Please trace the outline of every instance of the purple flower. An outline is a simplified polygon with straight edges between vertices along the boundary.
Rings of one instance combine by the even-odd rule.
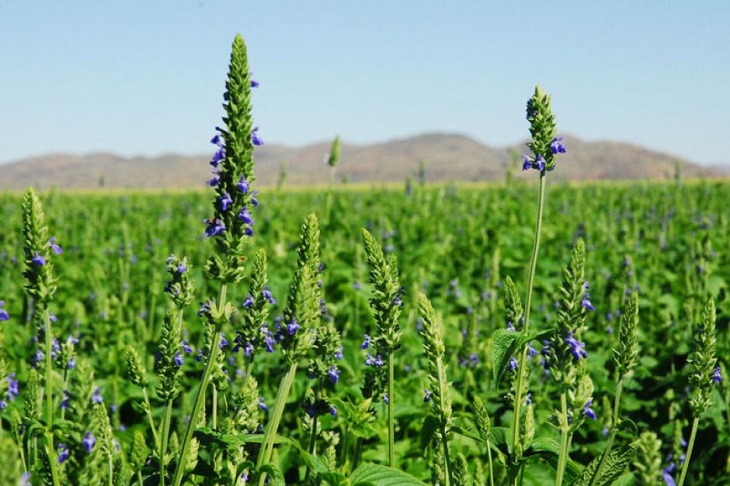
[[[593,420],[596,420],[596,416],[595,411],[591,408],[592,402],[593,404],[593,400],[592,398],[588,400],[584,406],[583,411],[584,415],[589,418]]]
[[[243,349],[244,349],[244,354],[246,357],[250,357],[253,353],[254,351],[254,347],[251,342],[246,342],[246,343]]]
[[[191,346],[189,345],[188,340],[184,340],[182,341],[182,345],[183,351],[187,354],[189,354],[193,352],[193,350]]]
[[[514,356],[512,356],[509,361],[509,368],[511,371],[515,371],[518,368],[519,364],[517,360]]]
[[[219,199],[221,211],[227,211],[230,206],[233,202],[232,198],[230,196],[227,192],[223,192]]]
[[[225,224],[220,220],[216,218],[212,217],[204,221],[207,225],[205,232],[205,236],[209,237],[218,235],[222,233],[226,230]]]
[[[257,190],[252,192],[251,203],[254,207],[257,207],[259,204],[257,197],[259,191]]]
[[[69,407],[72,396],[68,390],[63,390],[63,397],[61,402],[60,407],[63,411]]]
[[[200,307],[198,313],[197,312],[198,317],[201,317],[210,313],[211,309],[211,303],[208,301],[200,303]]]
[[[371,337],[367,334],[364,334],[364,340],[360,347],[362,349],[367,349],[370,345],[371,341]]]
[[[676,466],[674,462],[671,462],[668,466],[664,468],[661,474],[664,481],[667,486],[676,486],[676,482],[672,476],[672,473],[676,470]]]
[[[383,401],[385,404],[389,404],[389,396],[386,392],[383,397]]]
[[[56,242],[56,238],[55,236],[50,239],[49,244],[50,247],[53,251],[57,255],[62,253],[62,249]]]
[[[218,167],[219,163],[223,160],[224,160],[226,156],[226,152],[225,147],[221,147],[218,151],[217,150],[210,161],[210,165],[214,167]],[[216,137],[220,138],[217,134]]]
[[[530,157],[524,154],[522,154],[523,159],[523,163],[522,170],[526,171],[532,168],[533,163]]]
[[[577,340],[574,336],[571,330],[565,340],[565,343],[568,344],[571,349],[571,353],[576,360],[580,360],[582,358],[587,358],[588,354],[585,348],[585,343]]]
[[[101,387],[97,387],[93,394],[91,398],[92,403],[97,404],[102,404],[103,402],[103,398],[101,394]]]
[[[425,404],[431,400],[432,393],[430,390],[426,389],[424,389],[424,398],[423,400]]]
[[[182,274],[186,272],[187,268],[183,263],[180,263],[177,268],[177,272],[180,274]]]
[[[590,296],[589,292],[587,291],[590,289],[589,282],[586,281],[583,286],[583,289],[585,292],[582,299],[581,304],[582,307],[585,308],[590,311],[594,311],[595,309],[593,305],[589,300]]]
[[[59,451],[58,458],[58,463],[60,464],[67,460],[70,454],[70,453],[67,447],[63,443],[59,443],[57,447]]]
[[[3,308],[5,304],[5,302],[1,300],[0,301],[0,321],[5,321],[9,319],[10,317],[7,311]]]
[[[720,384],[723,380],[722,374],[720,366],[717,366],[714,370],[712,381],[716,384]]]
[[[218,146],[219,147],[224,147],[224,142],[220,134],[216,134],[210,141],[210,143]]]
[[[224,333],[225,332],[221,332],[220,335],[220,339],[219,346],[218,344],[219,349],[223,349],[225,347],[229,345],[229,343],[227,339],[225,338]]]
[[[336,417],[337,415],[337,409],[334,405],[330,405],[330,414],[332,417]]]
[[[254,299],[250,292],[242,304],[242,307],[246,308],[250,308],[254,303]]]
[[[246,207],[244,206],[241,210],[238,215],[238,218],[244,223],[248,225],[253,225],[254,221],[250,213]]]
[[[337,384],[341,370],[340,370],[335,366],[331,366],[327,374],[328,377],[332,380],[333,384]]]
[[[338,360],[342,360],[343,358],[343,348],[341,345],[336,352],[335,354],[335,358]]]
[[[174,364],[177,366],[182,366],[184,363],[184,358],[182,354],[183,353],[178,352],[174,357]]]
[[[542,155],[538,155],[535,161],[535,166],[538,171],[540,171],[544,170],[546,163],[546,162]]]
[[[381,356],[379,354],[375,357],[369,354],[366,355],[365,365],[368,366],[380,367],[384,366],[384,363]]]
[[[265,336],[265,344],[267,352],[272,353],[274,352],[274,347],[276,343],[276,340],[271,334],[268,330]]]
[[[34,256],[31,260],[31,263],[38,266],[43,266],[47,263],[46,262],[45,258],[36,251]]]
[[[75,369],[75,359],[74,357],[70,357],[67,364],[68,369],[71,370]]]
[[[275,305],[277,304],[277,302],[270,290],[269,286],[265,286],[262,292],[263,296],[270,304]]]
[[[213,172],[214,176],[206,182],[211,187],[216,187],[218,184],[220,180],[220,178],[217,172],[215,171]]]
[[[264,145],[264,143],[262,139],[258,136],[257,132],[259,128],[257,127],[256,127],[252,130],[251,135],[251,139],[252,143],[256,146],[260,146]]]
[[[258,405],[260,410],[266,411],[269,409],[265,403],[264,397],[260,397]]]
[[[82,444],[87,453],[90,453],[95,445],[96,439],[93,434],[89,430],[86,434],[82,440]]]
[[[242,176],[236,185],[236,186],[241,193],[246,194],[247,194],[250,188],[250,184],[245,177],[246,176]]]
[[[258,88],[260,85],[261,84],[257,81],[251,78],[250,79],[250,87],[253,88]],[[248,75],[251,76],[251,74]]]
[[[288,334],[291,336],[295,334],[297,330],[299,330],[301,327],[293,316],[292,319],[286,326]]]
[[[564,137],[556,137],[551,141],[550,148],[553,154],[564,153],[566,153],[566,149],[562,142],[564,139]]]

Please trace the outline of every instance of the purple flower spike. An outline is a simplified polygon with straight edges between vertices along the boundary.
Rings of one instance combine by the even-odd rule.
[[[259,128],[257,127],[256,127],[252,130],[251,135],[251,139],[252,143],[256,146],[260,146],[264,145],[264,143],[262,139],[258,136],[257,132]]]
[[[242,307],[246,308],[250,308],[254,304],[254,300],[253,296],[249,293],[247,297],[242,304]]]
[[[277,304],[277,302],[270,290],[269,286],[265,286],[262,292],[263,296],[270,304],[275,305]]]
[[[293,316],[291,322],[286,325],[287,331],[290,336],[294,335],[301,327],[298,323],[294,317]]]
[[[67,447],[63,443],[59,443],[57,447],[59,451],[58,458],[58,463],[60,464],[66,461],[69,457],[70,453]]]
[[[367,334],[364,334],[364,342],[360,345],[361,349],[367,349],[369,346],[371,341],[371,337]]]
[[[564,153],[566,153],[566,149],[562,142],[564,139],[564,137],[556,137],[551,141],[550,148],[553,154]]]

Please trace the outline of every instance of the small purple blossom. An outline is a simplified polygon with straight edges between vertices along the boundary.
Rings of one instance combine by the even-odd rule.
[[[211,303],[208,301],[204,302],[200,302],[200,307],[197,313],[198,317],[201,317],[210,313],[211,309]]]
[[[91,399],[92,403],[97,404],[102,404],[103,402],[103,398],[101,394],[101,387],[97,387],[95,391],[93,393]]]
[[[264,145],[264,143],[262,139],[258,136],[258,127],[256,127],[252,130],[251,135],[251,140],[254,146],[260,146]]]
[[[182,366],[184,363],[184,358],[182,353],[178,352],[174,357],[174,364],[177,366]]]
[[[237,217],[244,223],[248,225],[253,225],[254,221],[251,214],[248,210],[247,207],[244,206],[238,214]]]
[[[554,154],[562,153],[566,153],[566,149],[563,143],[564,137],[556,137],[552,139],[550,146],[551,152]]]
[[[374,358],[371,354],[367,354],[366,356],[365,365],[368,366],[380,367],[384,366],[384,362],[381,357],[382,356],[378,355]]]
[[[509,368],[511,371],[515,371],[517,369],[519,364],[517,360],[514,356],[512,356],[509,361]]]
[[[423,398],[424,403],[428,403],[431,399],[432,395],[432,393],[430,390],[426,389],[424,389],[424,400]]]
[[[254,352],[254,348],[253,344],[249,341],[244,345],[243,350],[244,348],[244,354],[246,357],[250,357],[253,353]]]
[[[254,300],[253,296],[249,293],[246,298],[242,304],[242,307],[246,308],[250,308],[254,304]]]
[[[50,247],[54,253],[58,255],[62,253],[62,249],[56,242],[56,238],[55,236],[50,239],[49,244]]]
[[[585,291],[581,302],[581,306],[589,311],[594,311],[595,309],[593,305],[589,300],[590,296],[589,292],[588,292],[590,288],[588,282],[586,281],[583,286],[583,290]]]
[[[332,417],[336,417],[337,415],[337,409],[334,405],[330,405],[330,414]]]
[[[584,406],[583,411],[584,415],[589,418],[593,420],[596,420],[596,415],[595,411],[591,408],[592,402],[593,404],[593,400],[592,398],[588,400]]]
[[[224,332],[221,332],[220,335],[220,341],[218,347],[220,348],[218,349],[222,349],[229,345],[229,341],[225,338],[225,336]]]
[[[223,192],[221,196],[219,198],[220,207],[221,211],[227,211],[232,203],[233,203],[233,201],[231,197],[228,193],[229,192]]]
[[[546,162],[542,155],[538,155],[535,161],[535,168],[539,171],[540,171],[544,170],[546,163]]]
[[[571,330],[565,340],[565,343],[568,344],[571,349],[571,353],[576,360],[580,360],[582,358],[587,358],[588,354],[585,348],[585,343],[577,340],[574,336]]]
[[[262,291],[262,292],[263,297],[271,304],[276,306],[277,302],[272,293],[268,285],[267,284]]]
[[[91,453],[96,441],[96,439],[93,434],[89,430],[86,434],[82,440],[82,444],[87,453]]]
[[[181,346],[182,344],[183,351],[187,354],[189,354],[193,352],[193,350],[188,341],[189,340],[183,340]]]
[[[723,378],[720,366],[717,366],[714,370],[712,380],[715,384],[721,384],[723,380]]]
[[[64,443],[59,443],[57,447],[59,451],[58,458],[58,463],[60,464],[64,462],[69,458],[70,454],[69,450],[68,449]]]
[[[289,336],[291,336],[295,334],[298,329],[302,328],[293,316],[292,319],[286,326],[287,332]]]
[[[220,147],[215,153],[210,161],[210,165],[217,168],[221,161],[223,161],[226,157],[226,152],[225,147]],[[217,134],[216,137],[220,138]]]
[[[63,410],[67,409],[70,405],[71,400],[72,396],[68,390],[63,390],[62,393],[63,393],[63,397],[61,402],[60,407]]]
[[[1,300],[0,301],[0,321],[5,321],[9,319],[10,317],[7,311],[3,308],[5,304],[5,302]]]
[[[338,360],[342,360],[343,358],[343,348],[341,345],[335,353],[335,358]]]
[[[360,347],[362,349],[367,349],[370,345],[371,341],[371,337],[367,334],[364,334],[364,340]]]
[[[331,366],[327,374],[327,376],[332,380],[333,384],[337,384],[341,372],[335,365]]]
[[[243,194],[247,194],[250,188],[250,184],[248,180],[244,177],[246,176],[241,176],[241,177],[237,183],[236,186],[241,193]]]
[[[266,411],[268,410],[268,406],[265,404],[265,400],[264,397],[260,397],[258,405],[259,409]]]
[[[37,251],[36,251],[33,258],[31,259],[31,263],[38,266],[43,266],[47,263],[46,262],[45,258]]]
[[[218,235],[222,233],[226,230],[225,224],[220,220],[216,218],[212,217],[212,218],[203,221],[207,224],[205,232],[205,236],[209,237]]]

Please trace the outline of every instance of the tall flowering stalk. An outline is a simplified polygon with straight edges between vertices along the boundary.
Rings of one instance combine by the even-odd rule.
[[[692,367],[692,372],[689,379],[692,390],[692,395],[690,400],[693,416],[693,420],[690,438],[687,445],[687,449],[678,485],[683,486],[696,438],[700,418],[712,404],[711,395],[712,388],[722,380],[716,358],[716,315],[714,301],[711,297],[703,309],[702,316],[695,332],[694,348],[688,360]]]
[[[402,334],[398,322],[403,302],[403,287],[401,287],[397,267],[394,256],[386,259],[381,246],[367,230],[363,229],[362,234],[371,283],[373,287],[373,296],[370,301],[377,328],[372,337],[367,336],[362,348],[369,351],[366,361],[365,382],[363,393],[366,399],[378,401],[385,400],[388,406],[388,462],[390,467],[395,467],[394,437],[395,433],[394,351],[398,347]]]
[[[527,103],[526,117],[530,125],[531,141],[527,145],[533,155],[523,155],[523,170],[536,169],[539,173],[539,189],[534,241],[530,263],[527,286],[527,293],[525,301],[524,323],[521,330],[522,336],[521,343],[518,347],[518,365],[515,389],[514,411],[512,429],[512,444],[518,444],[525,417],[522,408],[527,398],[528,388],[526,377],[526,367],[531,305],[534,280],[539,250],[546,189],[546,176],[548,171],[555,170],[557,154],[566,152],[562,137],[556,137],[555,117],[550,106],[550,96],[537,85],[533,95]],[[516,449],[510,465],[510,475],[513,485],[517,482],[522,459],[520,450]]]
[[[572,435],[583,422],[584,417],[596,418],[592,405],[593,384],[586,368],[587,351],[581,338],[586,331],[585,319],[588,312],[593,310],[593,305],[589,299],[589,287],[584,275],[585,255],[585,247],[582,239],[578,239],[564,274],[561,290],[560,306],[557,318],[557,327],[546,342],[542,352],[546,368],[557,385],[560,393],[560,410],[556,411],[557,424],[561,432],[561,446],[555,484],[561,485],[568,458]]]
[[[263,469],[270,462],[279,425],[289,393],[293,384],[300,361],[309,353],[311,347],[318,339],[317,333],[321,316],[320,304],[322,295],[318,274],[320,270],[319,224],[315,214],[310,214],[300,230],[297,267],[294,273],[282,324],[278,330],[277,336],[288,370],[280,382],[275,402],[265,429],[257,464],[260,486],[265,484],[267,476]]]
[[[419,313],[423,326],[420,333],[424,341],[425,354],[428,362],[429,382],[432,389],[430,393],[429,400],[432,406],[432,411],[437,420],[439,441],[443,448],[443,483],[448,486],[454,482],[449,443],[451,438],[453,425],[452,410],[452,401],[450,393],[450,385],[446,378],[445,349],[442,326],[430,302],[424,294],[419,293]]]
[[[53,273],[52,255],[59,255],[62,251],[55,238],[49,238],[42,205],[33,190],[29,189],[23,198],[22,206],[25,270],[23,274],[27,281],[25,285],[26,292],[34,304],[34,312],[33,321],[37,323],[39,333],[43,336],[45,345],[39,355],[45,363],[43,374],[45,392],[41,400],[45,402],[46,414],[46,440],[45,449],[54,486],[60,484],[60,480],[55,453],[53,430],[54,407],[53,402],[53,333],[49,305],[57,289],[57,279]]]
[[[208,277],[220,283],[220,294],[217,300],[209,300],[203,303],[199,314],[204,320],[205,334],[211,338],[207,344],[206,363],[194,403],[190,419],[182,442],[178,463],[172,485],[179,486],[186,469],[194,430],[200,419],[205,400],[207,386],[218,363],[219,344],[223,325],[229,322],[236,309],[227,300],[227,285],[242,282],[245,272],[246,251],[249,237],[253,236],[254,222],[251,211],[258,203],[256,192],[252,190],[253,177],[253,146],[263,144],[253,124],[251,110],[251,88],[258,85],[250,76],[246,47],[242,37],[238,34],[233,42],[224,98],[226,115],[223,119],[226,128],[216,127],[217,133],[211,141],[218,148],[211,161],[213,176],[208,182],[216,194],[212,202],[212,215],[205,220],[205,235],[213,241],[216,250],[208,259],[205,265],[205,272]]]

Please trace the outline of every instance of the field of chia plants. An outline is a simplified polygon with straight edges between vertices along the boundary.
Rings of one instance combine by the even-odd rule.
[[[695,181],[559,184],[549,181],[567,148],[557,134],[549,96],[539,86],[527,103],[527,127],[532,137],[522,164],[535,181],[509,180],[495,185],[430,185],[419,179],[399,188],[365,188],[334,184],[339,149],[335,139],[328,162],[333,176],[329,188],[257,188],[253,149],[263,143],[253,122],[252,101],[258,82],[250,78],[245,43],[234,39],[224,98],[225,115],[213,138],[209,190],[171,193],[0,193],[4,229],[0,241],[0,484],[161,485],[201,484],[402,485],[635,485],[730,484],[730,394],[725,380],[730,352],[728,299],[730,230],[726,182]]]

